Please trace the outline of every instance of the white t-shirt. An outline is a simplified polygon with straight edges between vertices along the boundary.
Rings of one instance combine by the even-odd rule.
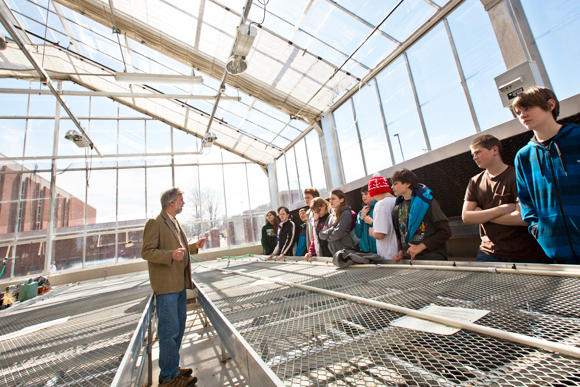
[[[384,238],[376,240],[377,254],[381,256],[384,259],[392,260],[394,255],[398,254],[398,246],[396,234],[392,218],[392,212],[395,205],[395,198],[387,197],[375,204],[373,215],[373,228],[375,232],[386,234]]]

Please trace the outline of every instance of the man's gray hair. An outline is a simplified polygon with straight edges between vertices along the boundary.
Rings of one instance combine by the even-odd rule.
[[[183,191],[176,187],[174,187],[163,192],[160,198],[161,206],[162,204],[162,209],[169,207],[170,203],[176,201],[179,195],[183,195],[184,191]]]

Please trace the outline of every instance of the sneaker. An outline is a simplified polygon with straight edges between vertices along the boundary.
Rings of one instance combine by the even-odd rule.
[[[179,375],[179,376],[170,381],[161,382],[160,384],[164,387],[191,387],[195,386],[197,381],[197,377]]]
[[[179,375],[179,376],[183,376],[188,377],[191,375],[193,370],[190,368],[182,368],[178,367]],[[161,375],[159,375],[159,377],[158,382],[160,386],[163,382],[161,378]]]

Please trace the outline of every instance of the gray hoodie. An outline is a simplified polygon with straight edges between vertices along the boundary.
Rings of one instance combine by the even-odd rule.
[[[320,232],[319,238],[327,241],[329,249],[333,255],[338,251],[347,247],[353,247],[353,242],[350,236],[351,225],[352,221],[351,209],[349,206],[345,206],[341,212],[337,223],[335,223],[334,214],[330,215],[327,220],[326,225],[328,229]]]

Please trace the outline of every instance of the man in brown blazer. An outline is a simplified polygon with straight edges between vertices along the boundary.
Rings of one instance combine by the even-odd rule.
[[[190,387],[196,384],[197,378],[192,376],[192,369],[179,369],[179,351],[185,328],[187,300],[186,289],[193,289],[189,254],[197,254],[198,250],[204,246],[205,238],[199,239],[196,243],[188,244],[186,235],[176,218],[177,214],[181,213],[184,204],[183,193],[179,188],[173,188],[164,192],[161,197],[162,212],[154,219],[149,219],[145,227],[143,237],[142,258],[148,261],[150,284],[156,296],[156,310],[158,319],[159,355],[159,365],[161,370],[159,381],[163,386],[180,387]]]

